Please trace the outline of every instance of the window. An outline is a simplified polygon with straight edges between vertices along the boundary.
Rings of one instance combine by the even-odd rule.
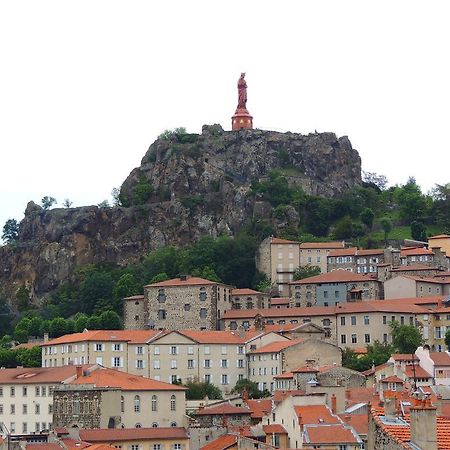
[[[341,326],[345,326],[346,321],[345,320],[345,316],[341,316],[340,320]]]
[[[135,426],[135,428],[142,428],[142,424],[140,423],[136,423]]]
[[[122,367],[122,358],[120,357],[113,357],[112,360],[112,366],[115,367]]]
[[[171,346],[170,349],[170,354],[173,355],[177,355],[178,353],[178,347],[176,346]]]
[[[171,360],[171,367],[172,369],[176,369],[177,367],[177,360]]]
[[[388,341],[388,336],[385,332],[385,334],[383,334],[383,343],[387,343]]]
[[[132,444],[131,446],[131,450],[140,450],[140,444]]]
[[[328,297],[328,291],[324,291],[323,293],[323,297],[327,299]]]
[[[157,428],[159,426],[157,422],[153,422],[152,424],[152,428]]]
[[[358,343],[357,342],[357,336],[356,334],[352,334],[351,337],[351,342],[354,344]]]
[[[158,400],[156,395],[153,395],[151,401],[151,410],[154,412],[158,410]]]
[[[136,349],[136,354],[141,355],[143,354],[143,347],[141,346],[137,346]]]
[[[365,343],[370,343],[370,334],[365,334]]]
[[[346,336],[347,335],[343,334],[341,336],[341,344],[346,344]]]
[[[162,309],[158,310],[158,318],[159,320],[163,320],[166,319],[166,310]]]
[[[165,290],[163,288],[159,288],[161,289],[158,289],[158,302],[160,303],[164,303],[166,300]]]
[[[101,343],[96,343],[95,346],[95,351],[102,352],[103,350],[103,344]]]
[[[161,444],[153,444],[153,450],[162,450]]]
[[[35,413],[36,415],[40,414],[40,405],[41,404],[37,403],[35,405]]]
[[[0,415],[2,415],[4,410],[3,404],[0,404]]]
[[[243,354],[245,353],[245,349],[244,346],[238,346],[237,349],[237,354]]]
[[[221,379],[221,384],[223,385],[227,385],[228,383],[228,375],[226,374],[222,374]]]
[[[176,396],[174,395],[172,395],[170,401],[170,410],[172,411],[176,411]]]
[[[153,360],[153,368],[156,369],[160,369],[160,360]]]
[[[383,316],[382,322],[384,326],[385,325],[387,324],[387,316]]]
[[[11,387],[10,390],[10,396],[13,397],[15,396],[15,387]]]
[[[207,318],[207,309],[205,308],[201,308],[200,311],[200,318],[203,319]]]
[[[336,290],[335,293],[335,299],[339,299],[340,298],[339,291]]]
[[[222,359],[221,362],[221,367],[223,368],[227,368],[228,366],[228,360],[226,359]]]
[[[177,443],[173,444],[173,450],[181,450],[182,448],[180,443]]]
[[[144,369],[144,361],[142,360],[136,360],[136,368],[139,369]]]
[[[207,369],[211,368],[211,360],[209,359],[205,359],[204,362],[204,368],[209,368]]]
[[[209,356],[210,352],[210,348],[209,346],[205,346],[204,349],[204,354],[208,354]]]
[[[113,346],[113,351],[122,351],[122,344],[114,343]]]
[[[364,317],[364,325],[369,325],[370,323],[369,317],[370,316],[366,315]]]
[[[205,383],[211,383],[212,381],[212,376],[210,374],[206,374],[205,373],[204,378]]]
[[[15,414],[15,404],[11,404],[10,407],[10,414]]]
[[[191,305],[189,304],[184,304],[184,310],[186,311],[190,311],[191,307]]]
[[[205,301],[207,298],[206,288],[205,287],[201,287],[200,289],[199,296],[200,301]]]
[[[240,368],[244,368],[245,366],[244,361],[243,359],[239,359],[238,361],[237,359],[237,367]]]
[[[195,367],[194,361],[193,359],[189,359],[187,362],[187,365],[188,369],[194,369]]]
[[[22,425],[22,431],[25,435],[27,432],[27,422],[23,422]]]
[[[121,396],[120,403],[120,407],[121,413],[124,413],[125,411],[125,403],[124,398],[125,397]]]
[[[134,412],[140,412],[141,408],[140,400],[140,396],[138,395],[137,394],[134,398]]]
[[[222,346],[221,349],[221,353],[222,355],[226,355],[227,353],[227,346]]]
[[[351,325],[355,326],[356,324],[356,316],[351,316]]]
[[[26,415],[27,413],[27,404],[23,404],[22,407],[22,414]]]

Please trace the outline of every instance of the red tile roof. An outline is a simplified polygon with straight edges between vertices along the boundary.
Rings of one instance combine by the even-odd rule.
[[[341,269],[311,277],[305,278],[301,280],[290,282],[291,285],[315,284],[324,283],[352,282],[363,282],[376,281],[372,276],[360,274]]]
[[[81,440],[89,442],[101,442],[124,441],[134,440],[155,439],[161,440],[166,439],[189,439],[186,429],[185,428],[179,427],[159,427],[157,428],[131,428],[83,429],[79,429],[79,435]]]
[[[339,424],[340,422],[337,416],[333,415],[330,409],[325,405],[308,405],[304,406],[294,406],[295,412],[299,419],[299,422],[304,425],[307,424],[320,424],[324,423],[329,424]]]
[[[304,442],[310,444],[353,444],[358,442],[358,440],[351,430],[351,429],[339,423],[339,424],[330,425],[306,426],[304,434]]]
[[[335,309],[334,305],[329,307],[311,307],[279,308],[257,309],[228,310],[224,312],[223,319],[230,319],[253,318],[258,315],[265,317],[308,316],[319,316],[326,315],[324,316],[334,315]],[[287,328],[288,324],[283,326]],[[299,326],[299,323],[294,325]]]
[[[68,334],[40,344],[42,346],[52,346],[62,344],[83,342],[92,341],[110,341],[136,343],[145,343],[162,332],[158,330],[93,330],[91,331],[86,331],[79,333]]]
[[[350,256],[355,256],[357,251],[357,249],[356,247],[352,247],[350,248],[338,249],[330,252],[328,255],[328,257]]]
[[[414,256],[421,255],[435,255],[433,254],[435,253],[430,250],[423,247],[419,247],[415,248],[408,247],[406,248],[401,249],[400,253],[400,257]]]
[[[231,295],[234,296],[245,295],[249,295],[262,294],[262,292],[247,288],[237,288],[231,290]]]
[[[290,303],[290,298],[271,298],[270,301],[271,305],[285,305]]]
[[[377,372],[385,368],[389,367],[389,364],[387,363],[383,363],[385,364],[381,364],[367,370],[362,372],[363,375],[368,376],[372,375]]]
[[[446,234],[439,234],[441,235],[432,236],[428,237],[428,240],[437,239],[443,239],[450,238],[450,235]]]
[[[311,367],[306,366],[302,366],[292,370],[292,373],[318,373],[320,369]]]
[[[0,384],[28,384],[51,383],[61,383],[67,381],[76,376],[76,366],[70,365],[50,368],[39,367],[33,368],[8,368],[0,370]],[[86,369],[92,367],[92,365],[81,366]]]
[[[276,375],[272,378],[277,379],[292,379],[294,375],[295,374],[291,371],[287,372],[285,372],[281,374],[277,375]]]
[[[187,276],[186,279],[176,278],[164,281],[150,284],[143,287],[181,287],[185,286],[204,285],[210,285],[223,284],[216,282],[212,281],[199,277]]]
[[[432,375],[430,374],[424,369],[419,365],[416,364],[414,370],[412,365],[407,365],[404,370],[405,375],[409,378],[428,378],[432,378]],[[415,377],[414,376],[415,373]]]
[[[289,240],[285,239],[272,237],[271,240],[271,244],[301,244],[297,241]]]
[[[265,334],[264,331],[257,330],[245,331],[242,336],[237,331],[212,331],[204,330],[200,331],[194,330],[182,330],[177,332],[199,343],[208,344],[243,344],[257,337]]]
[[[202,447],[201,448],[200,450],[225,450],[235,445],[239,436],[232,434],[227,434],[225,435],[220,437],[216,439]]]
[[[384,249],[362,249],[357,251],[357,256],[363,256],[380,255],[384,254]]]
[[[422,264],[416,264],[412,265],[407,265],[403,266],[393,267],[389,270],[392,272],[415,271],[436,271],[440,270],[437,267],[433,267]]]
[[[305,391],[299,390],[277,390],[273,392],[273,400],[275,404],[277,404],[284,400],[286,398],[292,396],[305,395],[306,393]]]
[[[277,353],[287,348],[300,343],[304,341],[303,339],[298,339],[300,340],[293,340],[295,341],[290,340],[280,341],[270,343],[250,352],[252,354],[273,353]]]
[[[102,367],[92,371],[91,372],[76,379],[69,384],[74,385],[94,385],[94,387],[116,387],[125,390],[136,391],[140,390],[159,391],[183,391],[187,388],[177,385],[163,382],[141,376],[134,375],[116,370]]]
[[[430,352],[429,355],[430,357],[433,361],[435,366],[450,366],[450,355],[446,352]]]
[[[301,249],[337,249],[345,247],[345,243],[341,241],[334,241],[332,242],[309,242],[301,243],[300,246]]]
[[[251,413],[250,409],[248,408],[234,406],[227,402],[216,405],[208,406],[202,408],[195,412],[195,415],[250,415]]]
[[[381,382],[382,383],[399,383],[403,384],[403,380],[398,377],[399,376],[394,375],[382,379]]]
[[[271,424],[269,425],[263,425],[263,430],[266,434],[288,434],[285,428],[280,424]]]
[[[359,435],[367,435],[368,431],[368,417],[367,412],[363,414],[357,414],[339,415],[344,422],[349,425],[353,427]]]
[[[251,411],[251,418],[261,418],[271,412],[272,406],[272,399],[250,399],[245,402]]]
[[[48,443],[27,443],[25,448],[27,449],[25,450],[62,450],[62,446],[61,446],[57,443],[52,443],[46,442]]]
[[[415,355],[409,354],[405,354],[395,353],[397,354],[392,354],[391,357],[394,361],[410,361],[414,360],[417,361],[420,359],[414,354]]]

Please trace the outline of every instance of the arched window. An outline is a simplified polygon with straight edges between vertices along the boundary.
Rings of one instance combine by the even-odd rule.
[[[120,409],[123,414],[125,411],[125,405],[124,398],[125,397],[121,396],[120,405]]]
[[[173,395],[171,397],[170,403],[170,407],[171,411],[176,411],[176,397],[177,396]]]
[[[139,395],[136,395],[134,398],[134,411],[136,412],[140,412],[140,399]]]
[[[157,411],[158,409],[158,400],[156,395],[153,395],[151,401],[151,410],[153,411]]]

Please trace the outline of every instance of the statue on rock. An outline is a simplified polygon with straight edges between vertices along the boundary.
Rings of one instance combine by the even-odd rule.
[[[253,127],[252,117],[249,113],[246,107],[247,99],[247,83],[245,79],[245,73],[242,72],[237,84],[238,90],[238,105],[235,112],[234,116],[232,118],[232,130],[235,131],[243,129],[252,129]]]

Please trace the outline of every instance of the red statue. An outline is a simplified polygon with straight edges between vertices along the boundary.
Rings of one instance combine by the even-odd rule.
[[[241,75],[238,81],[238,104],[237,109],[241,109],[239,108],[246,109],[247,95],[247,84],[244,78],[245,77],[245,73],[241,73]]]
[[[237,131],[243,129],[252,129],[253,127],[252,117],[249,113],[246,107],[247,99],[247,84],[245,80],[245,73],[242,72],[237,84],[238,90],[238,105],[235,113],[232,119],[232,130]]]

